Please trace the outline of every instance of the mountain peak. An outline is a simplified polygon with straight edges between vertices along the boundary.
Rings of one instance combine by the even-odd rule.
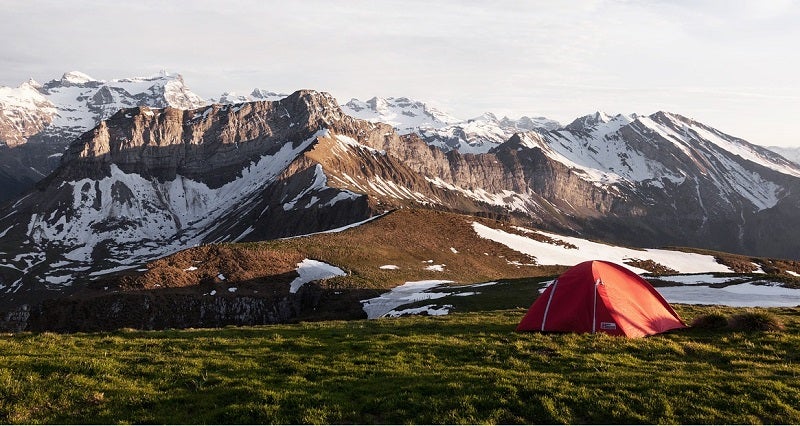
[[[694,120],[678,114],[665,111],[659,111],[652,114],[648,117],[657,122],[670,122],[683,124],[688,125],[692,125],[696,122]]]
[[[500,122],[496,115],[490,112],[486,112],[476,117],[466,121],[469,121],[467,122],[478,121],[486,121],[496,123]],[[503,120],[509,119],[505,116]]]
[[[76,84],[78,85],[96,81],[99,81],[86,74],[79,71],[71,71],[64,74],[63,75],[60,80],[62,83],[69,84]]]
[[[391,125],[401,133],[406,134],[417,131],[417,129],[437,129],[461,121],[448,114],[426,103],[406,97],[376,97],[363,101],[353,98],[343,106],[344,111],[351,116],[373,122],[383,122]]]
[[[32,88],[37,90],[41,88],[42,88],[42,84],[32,78],[29,78],[28,80],[22,83],[22,84],[18,87],[22,89],[27,88]]]
[[[251,92],[250,97],[255,100],[277,100],[282,99],[288,96],[288,94],[282,93],[278,93],[258,88],[256,88]]]

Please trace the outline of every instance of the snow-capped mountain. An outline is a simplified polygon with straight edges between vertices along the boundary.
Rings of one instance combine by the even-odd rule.
[[[60,79],[39,84],[31,79],[16,88],[0,87],[0,109],[14,118],[2,124],[2,142],[11,147],[27,142],[32,137],[44,132],[40,137],[64,139],[74,138],[89,130],[121,109],[137,106],[148,106],[156,108],[169,107],[187,109],[195,108],[207,104],[204,100],[189,90],[180,75],[163,72],[155,76],[118,79],[108,81],[98,80],[78,71],[65,73]],[[37,116],[41,122],[47,123],[35,133],[25,130],[26,121],[16,113],[20,109]]]
[[[32,79],[22,83],[18,88],[0,87],[0,144],[12,147],[25,143],[30,137],[39,133],[49,124],[57,113],[56,107],[41,91],[42,85]]]
[[[288,96],[288,94],[277,93],[257,88],[248,95],[241,95],[234,92],[225,92],[218,98],[209,99],[211,103],[230,104],[258,101],[276,101],[284,98]]]
[[[0,147],[3,151],[0,160],[0,201],[7,199],[30,186],[53,171],[58,164],[63,151],[70,142],[122,108],[145,106],[156,108],[168,107],[187,109],[203,106],[206,102],[188,89],[180,75],[163,72],[155,76],[117,79],[106,81],[98,80],[78,71],[67,72],[59,79],[40,84],[30,79],[16,88],[0,87]]]
[[[768,149],[779,154],[785,158],[795,163],[796,164],[800,164],[800,147],[787,147],[773,146],[769,146]]]
[[[497,206],[504,210],[530,218],[539,226],[554,229],[565,229],[602,239],[636,245],[686,245],[781,257],[794,257],[800,247],[793,239],[800,237],[792,227],[794,211],[800,206],[800,168],[770,151],[676,114],[660,112],[648,116],[594,114],[578,119],[561,129],[550,131],[541,129],[516,135],[487,153],[471,157],[452,151],[447,153],[445,162],[433,155],[426,158],[423,150],[383,147],[388,151],[400,156],[404,163],[439,186]]]
[[[80,137],[69,148],[59,169],[39,184],[40,190],[30,192],[3,211],[0,247],[0,288],[9,293],[29,294],[33,291],[65,288],[79,279],[85,280],[142,263],[189,246],[209,242],[275,238],[334,228],[367,218],[374,213],[365,195],[334,187],[320,164],[341,163],[343,168],[350,162],[385,155],[354,142],[356,136],[377,137],[392,129],[354,120],[344,115],[330,95],[302,90],[278,102],[263,101],[233,105],[218,104],[194,110],[140,107],[123,109]],[[386,163],[393,172],[402,167],[391,162]],[[354,184],[364,180],[352,172]],[[313,160],[323,152],[326,159]]]
[[[403,97],[395,98],[391,97],[385,98],[374,97],[366,101],[352,99],[341,107],[344,112],[353,117],[373,122],[380,122],[390,124],[401,134],[405,134],[423,129],[437,129],[461,121],[443,111],[426,103]]]
[[[521,119],[508,126],[531,126],[535,129],[517,133],[483,153],[465,155],[460,150],[435,148],[418,133],[399,134],[392,125],[353,118],[328,94],[304,89],[280,100],[211,105],[195,109],[134,107],[122,109],[72,142],[59,167],[32,191],[8,204],[0,216],[0,291],[10,294],[1,303],[15,303],[48,290],[57,292],[143,263],[189,246],[222,241],[256,241],[316,232],[356,223],[395,208],[419,207],[507,219],[525,225],[636,246],[692,246],[776,257],[796,257],[800,250],[800,167],[782,157],[680,115],[660,112],[648,116],[592,114],[551,130]],[[72,75],[63,86],[94,84]]]
[[[516,120],[505,117],[498,119],[493,113],[486,113],[478,117],[439,128],[422,128],[417,131],[426,142],[445,151],[456,149],[463,154],[470,153],[485,153],[503,143],[517,133],[535,130],[555,130],[561,127],[559,122],[542,117],[533,118],[524,116]]]
[[[791,192],[784,183],[788,177],[800,178],[800,167],[766,149],[731,136],[680,115],[660,112],[648,116],[618,115],[613,117],[599,113],[577,119],[563,129],[526,136],[551,158],[570,167],[597,185],[612,185],[619,188],[628,188],[639,193],[645,193],[648,187],[668,190],[666,196],[681,188],[695,187],[698,192],[699,207],[706,218],[714,216],[707,211],[707,207],[723,208],[717,201],[734,210],[740,209],[749,214],[774,207]],[[743,217],[739,230],[745,225]]]
[[[489,112],[477,117],[466,120],[459,119],[427,103],[403,97],[397,98],[384,98],[374,97],[364,102],[353,98],[341,107],[344,112],[354,117],[370,121],[390,124],[401,134],[417,133],[431,145],[447,151],[455,149],[462,153],[485,153],[509,139],[513,134],[537,129],[555,130],[561,127],[559,122],[542,117],[533,118],[525,116],[515,120],[507,117],[499,118]]]

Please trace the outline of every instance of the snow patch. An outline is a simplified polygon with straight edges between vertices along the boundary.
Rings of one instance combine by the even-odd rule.
[[[734,272],[727,267],[716,262],[713,256],[658,249],[648,249],[638,250],[598,243],[573,237],[567,237],[545,232],[538,232],[542,235],[574,245],[578,249],[569,249],[562,246],[538,241],[522,236],[491,228],[473,221],[473,228],[480,237],[497,242],[522,253],[534,257],[539,265],[574,265],[584,261],[593,260],[603,260],[625,265],[626,260],[637,259],[651,260],[682,273],[721,272]],[[626,265],[627,268],[637,273],[646,273],[649,271]]]
[[[696,274],[694,275],[676,275],[658,276],[657,279],[664,281],[679,283],[684,285],[707,284],[721,284],[740,279],[739,277],[718,277],[708,274]]]
[[[415,308],[411,308],[400,310],[392,310],[383,315],[385,317],[394,318],[406,315],[419,315],[423,314],[431,316],[439,316],[448,315],[453,306],[451,305],[444,305],[440,306],[436,305],[426,305],[426,306]]]
[[[309,282],[331,278],[337,276],[343,276],[347,274],[341,269],[337,267],[320,261],[308,259],[304,259],[303,261],[297,264],[298,268],[296,270],[299,276],[290,283],[290,293],[295,293],[299,290],[301,286]]]
[[[451,283],[453,281],[441,280],[426,280],[420,281],[408,282],[392,289],[388,292],[374,298],[361,301],[364,309],[369,319],[374,319],[384,316],[395,308],[405,304],[423,300],[436,299],[447,296],[450,293],[430,293],[426,291],[443,284]]]
[[[320,234],[333,233],[341,232],[359,226],[377,219],[387,214],[387,212],[374,216],[364,220],[340,227],[324,231],[282,238],[284,240],[311,236]]]
[[[709,305],[720,305],[736,307],[791,307],[800,305],[800,289],[783,288],[776,284],[770,285],[757,285],[750,283],[743,283],[720,288],[697,285],[666,287],[657,287],[656,290],[670,303],[700,304]]]
[[[379,269],[386,270],[396,270],[400,269],[399,266],[390,264],[386,265],[383,265],[379,267]]]

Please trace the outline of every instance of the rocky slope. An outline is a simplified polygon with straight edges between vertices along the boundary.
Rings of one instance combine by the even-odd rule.
[[[40,84],[30,79],[16,88],[0,87],[0,202],[11,198],[27,189],[53,171],[60,162],[60,158],[69,143],[121,109],[137,106],[146,106],[157,108],[169,107],[187,109],[205,105],[205,101],[188,89],[181,76],[164,73],[149,78],[132,78],[100,81],[78,71],[66,73],[59,79]]]
[[[393,156],[370,147],[391,139],[396,146],[404,144],[388,125],[370,123],[345,116],[329,94],[301,90],[280,101],[211,106],[194,110],[135,108],[122,110],[76,140],[66,152],[61,166],[31,192],[9,205],[0,221],[2,231],[0,276],[2,291],[11,294],[3,303],[15,303],[30,295],[51,290],[57,293],[76,283],[132,267],[189,246],[211,242],[271,239],[325,230],[362,221],[384,210],[407,205],[434,205],[453,210],[485,211],[480,201],[437,187]]]
[[[694,246],[793,259],[800,250],[800,227],[795,213],[800,205],[800,168],[775,154],[681,116],[661,112],[649,116],[589,115],[554,131],[541,128],[515,135],[482,155],[436,148],[414,133],[399,135],[391,125],[356,119],[346,114],[329,94],[304,90],[277,101],[262,101],[188,109],[135,107],[121,110],[72,142],[57,170],[26,195],[8,204],[0,216],[0,286],[3,306],[11,306],[51,295],[62,295],[115,272],[137,268],[149,261],[184,248],[213,242],[265,240],[323,231],[363,221],[390,209],[416,207],[486,216],[581,236],[646,247],[666,245]]]
[[[800,147],[787,147],[773,146],[769,146],[768,149],[779,154],[785,158],[795,163],[796,164],[800,165]]]

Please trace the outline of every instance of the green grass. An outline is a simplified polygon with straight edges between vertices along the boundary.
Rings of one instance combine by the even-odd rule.
[[[418,317],[346,322],[326,322],[244,328],[150,332],[122,331],[111,333],[63,335],[49,333],[0,336],[0,423],[17,423],[800,423],[800,353],[800,309],[768,309],[785,324],[784,332],[745,332],[688,330],[636,340],[597,335],[513,333],[523,309],[464,313],[443,317]],[[679,306],[678,311],[687,321],[704,314],[719,313],[729,316],[746,311],[741,309]]]

